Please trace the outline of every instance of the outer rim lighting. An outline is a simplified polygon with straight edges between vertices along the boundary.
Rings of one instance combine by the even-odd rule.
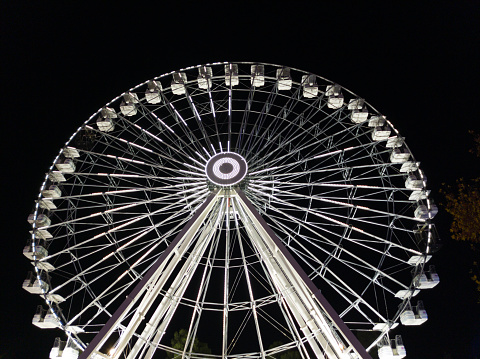
[[[236,153],[232,152],[222,152],[211,157],[205,166],[205,172],[209,181],[220,186],[231,186],[236,184],[243,180],[247,172],[248,168],[247,164],[244,158]],[[225,164],[231,164],[231,169],[227,172],[221,172],[220,167]]]

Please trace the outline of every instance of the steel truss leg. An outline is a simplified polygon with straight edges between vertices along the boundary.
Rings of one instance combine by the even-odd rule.
[[[241,190],[237,190],[235,199],[242,211],[241,216],[248,233],[261,256],[277,289],[284,299],[308,341],[317,358],[356,358],[371,359],[371,357],[341,319],[293,257],[247,198]]]
[[[164,281],[169,277],[161,274],[170,274],[176,265],[177,259],[182,258],[191,243],[191,241],[217,201],[219,196],[219,192],[211,194],[181,231],[175,238],[129,295],[79,357],[79,359],[92,359],[96,353],[103,357],[98,351],[128,314],[133,305],[139,301],[143,294],[145,295],[129,323],[116,347],[115,353],[119,355],[142,321],[144,312],[148,310],[157,296],[164,284]]]

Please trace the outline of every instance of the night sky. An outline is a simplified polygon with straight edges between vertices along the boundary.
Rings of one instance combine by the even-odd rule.
[[[20,288],[31,263],[21,254],[30,229],[26,219],[31,211],[44,174],[67,139],[93,113],[113,98],[139,83],[164,73],[193,65],[219,61],[255,61],[285,65],[312,72],[335,82],[363,97],[389,118],[403,136],[428,177],[428,183],[436,202],[442,202],[438,191],[443,183],[453,183],[459,177],[471,178],[480,174],[480,161],[467,151],[474,146],[468,129],[480,131],[479,101],[480,27],[480,1],[385,2],[381,5],[370,2],[293,2],[289,3],[223,2],[213,6],[198,2],[193,6],[186,2],[152,7],[135,2],[107,6],[94,3],[77,8],[58,2],[33,2],[11,1],[0,6],[1,93],[2,219],[1,262],[0,359],[47,358],[55,337],[63,334],[58,331],[39,330],[30,323],[37,306],[42,301]],[[432,259],[440,276],[440,286],[421,294],[430,319],[421,327],[403,327],[401,331],[409,358],[474,358],[480,351],[480,304],[476,304],[478,295],[468,273],[472,259],[467,245],[449,239],[449,215],[440,211],[435,220],[444,246]]]

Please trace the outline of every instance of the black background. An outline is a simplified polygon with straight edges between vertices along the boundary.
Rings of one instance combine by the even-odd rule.
[[[211,5],[204,2],[146,3],[138,2],[84,3],[80,6],[58,2],[1,2],[1,66],[1,85],[2,227],[0,243],[1,282],[0,334],[0,359],[21,358],[47,358],[55,336],[62,333],[35,328],[30,322],[39,299],[21,289],[21,284],[30,265],[21,252],[28,235],[27,217],[31,210],[44,174],[67,139],[94,111],[129,88],[152,77],[188,66],[217,61],[255,61],[280,64],[306,70],[336,82],[365,98],[393,122],[426,172],[434,197],[441,201],[438,191],[443,182],[453,183],[456,178],[479,176],[480,160],[467,152],[473,145],[468,129],[480,130],[479,25],[480,1],[368,2],[220,2]],[[480,304],[476,304],[478,296],[467,272],[472,260],[466,244],[455,242],[448,237],[449,215],[439,212],[436,221],[444,246],[432,261],[440,275],[441,285],[421,295],[430,318],[422,327],[401,328],[409,358],[475,358],[480,356]]]

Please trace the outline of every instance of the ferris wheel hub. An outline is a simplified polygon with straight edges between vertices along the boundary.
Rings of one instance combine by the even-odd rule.
[[[223,152],[215,155],[210,158],[205,167],[206,175],[210,182],[223,187],[235,185],[243,180],[247,172],[248,168],[247,164],[244,158],[238,154],[233,152]]]

